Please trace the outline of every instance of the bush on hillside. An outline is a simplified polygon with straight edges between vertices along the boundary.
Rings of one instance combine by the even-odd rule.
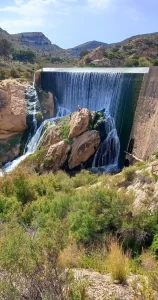
[[[129,264],[130,255],[129,254],[125,254],[123,250],[122,245],[119,245],[119,242],[116,240],[112,239],[109,243],[108,248],[107,265],[108,270],[112,275],[113,280],[119,280],[120,283],[124,283],[127,279],[127,277],[130,271]]]
[[[139,60],[138,59],[134,59],[129,57],[125,59],[124,64],[125,67],[138,67],[139,65]]]
[[[0,70],[0,80],[4,80],[6,78],[6,74],[5,70]]]
[[[139,66],[142,67],[146,67],[151,66],[151,64],[149,60],[145,57],[140,57],[139,60]]]
[[[10,74],[11,77],[14,78],[18,78],[18,74],[16,70],[15,69],[11,69]]]

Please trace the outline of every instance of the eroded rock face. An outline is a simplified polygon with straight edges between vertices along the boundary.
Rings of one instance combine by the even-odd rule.
[[[84,108],[80,110],[82,111],[73,113],[71,116],[70,125],[70,129],[69,138],[72,138],[78,136],[88,130],[90,118],[91,117],[90,112],[88,109]]]
[[[65,141],[61,141],[49,147],[49,149],[46,158],[46,162],[47,160],[49,164],[49,160],[51,157],[51,162],[53,171],[57,171],[65,162],[67,158],[68,152],[70,151],[71,147]]]
[[[19,156],[20,151],[21,135],[17,135],[17,136],[12,137],[6,140],[0,140],[0,166],[1,166],[9,161],[11,161],[15,158]]]
[[[71,155],[69,161],[69,168],[72,169],[77,166],[84,162],[85,162],[94,154],[100,143],[100,136],[98,131],[92,130],[91,131],[87,131],[75,139],[73,144],[72,147]]]
[[[55,144],[60,142],[62,140],[61,135],[60,129],[59,127],[51,126],[53,127],[49,127],[46,131],[41,144],[43,146],[51,146]]]
[[[3,86],[1,83],[0,90],[0,140],[5,140],[14,136],[20,133],[23,133],[27,127],[26,122],[27,111],[26,107],[25,98],[25,86],[18,82],[14,80],[7,80],[3,82]]]

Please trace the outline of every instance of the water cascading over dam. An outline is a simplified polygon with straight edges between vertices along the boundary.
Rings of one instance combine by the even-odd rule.
[[[49,69],[45,68],[40,71],[40,76],[36,85],[38,88],[42,88],[42,90],[53,93],[55,101],[56,113],[56,117],[49,120],[51,122],[72,112],[77,110],[78,104],[82,107],[87,108],[92,111],[96,111],[105,110],[105,136],[95,154],[91,167],[101,169],[106,172],[110,171],[114,168],[122,168],[124,164],[125,156],[131,132],[135,112],[144,74],[148,73],[149,68],[105,68],[95,69],[91,68],[55,69]],[[37,130],[25,146],[25,150],[23,155],[12,162],[7,164],[3,169],[7,172],[12,171],[17,165],[29,155],[35,152],[39,144],[39,142],[43,128],[48,120],[43,121],[40,127],[37,129],[35,117],[35,104],[33,107],[33,122]],[[37,94],[34,85],[31,89],[31,95],[33,92],[33,96],[36,100]],[[28,93],[30,90],[28,86]]]
[[[72,112],[77,110],[78,104],[82,107],[90,109],[92,111],[97,111],[105,109],[108,121],[109,116],[113,119],[115,124],[117,133],[120,143],[119,167],[122,167],[124,163],[125,153],[128,144],[133,122],[136,106],[140,91],[143,78],[145,73],[148,73],[149,68],[102,68],[98,69],[88,68],[60,69],[52,69],[44,68],[41,73],[41,88],[46,91],[50,91],[54,94],[57,104],[58,105],[67,109]],[[98,167],[104,166],[107,161],[108,157],[111,157],[111,161],[115,161],[118,155],[115,147],[119,145],[116,133],[114,137],[114,125],[112,121],[111,133],[107,132],[110,138],[102,143],[102,149],[98,150],[99,158],[95,157],[95,161],[93,162],[93,166]],[[105,158],[105,154],[107,150],[107,145],[109,149]]]

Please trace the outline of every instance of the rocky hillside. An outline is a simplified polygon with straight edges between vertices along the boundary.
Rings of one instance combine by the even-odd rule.
[[[132,37],[123,41],[119,43],[113,44],[107,49],[107,47],[102,46],[92,51],[81,60],[80,66],[85,65],[89,65],[89,64],[97,66],[113,67],[126,66],[143,66],[158,65],[158,33],[154,33],[152,34],[140,35]]]
[[[11,35],[6,31],[1,28],[0,29],[0,40],[3,39],[5,39],[10,42],[15,50],[21,50],[26,48],[24,45],[20,44],[18,40],[12,35]]]
[[[21,33],[12,35],[14,39],[16,39],[22,45],[26,46],[32,50],[36,52],[40,55],[41,54],[45,55],[49,55],[49,53],[52,53],[54,55],[62,55],[64,52],[64,50],[60,48],[60,47],[56,45],[51,43],[51,42],[43,33],[39,32],[24,32],[26,33]]]

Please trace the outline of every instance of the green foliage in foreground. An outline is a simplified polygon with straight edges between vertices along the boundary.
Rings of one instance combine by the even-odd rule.
[[[110,235],[117,237],[122,241],[124,249],[131,251],[131,254],[135,256],[141,252],[143,248],[150,248],[157,254],[158,213],[145,210],[134,215],[132,213],[133,196],[126,194],[125,189],[120,191],[116,188],[112,187],[107,187],[101,182],[105,182],[106,178],[104,174],[98,181],[98,175],[92,174],[85,170],[78,174],[74,177],[70,177],[65,173],[61,171],[55,175],[51,173],[39,176],[30,170],[26,171],[24,167],[16,170],[0,179],[0,271],[1,278],[0,283],[0,288],[6,299],[21,299],[23,288],[27,287],[30,296],[32,300],[36,299],[40,290],[41,299],[49,299],[48,295],[51,293],[55,297],[52,299],[87,299],[79,297],[86,292],[83,286],[78,293],[78,288],[74,291],[70,289],[73,285],[68,273],[64,275],[67,277],[61,276],[63,269],[59,262],[60,254],[69,245],[69,238],[72,237],[77,247],[84,247],[85,253],[81,264],[88,266],[95,264],[91,256],[86,254],[90,253],[93,248],[97,249],[103,245],[108,245]],[[133,180],[133,169],[124,172],[124,177],[128,181]],[[6,283],[2,273],[7,274],[8,279]],[[100,262],[98,261],[99,269],[101,269]]]

